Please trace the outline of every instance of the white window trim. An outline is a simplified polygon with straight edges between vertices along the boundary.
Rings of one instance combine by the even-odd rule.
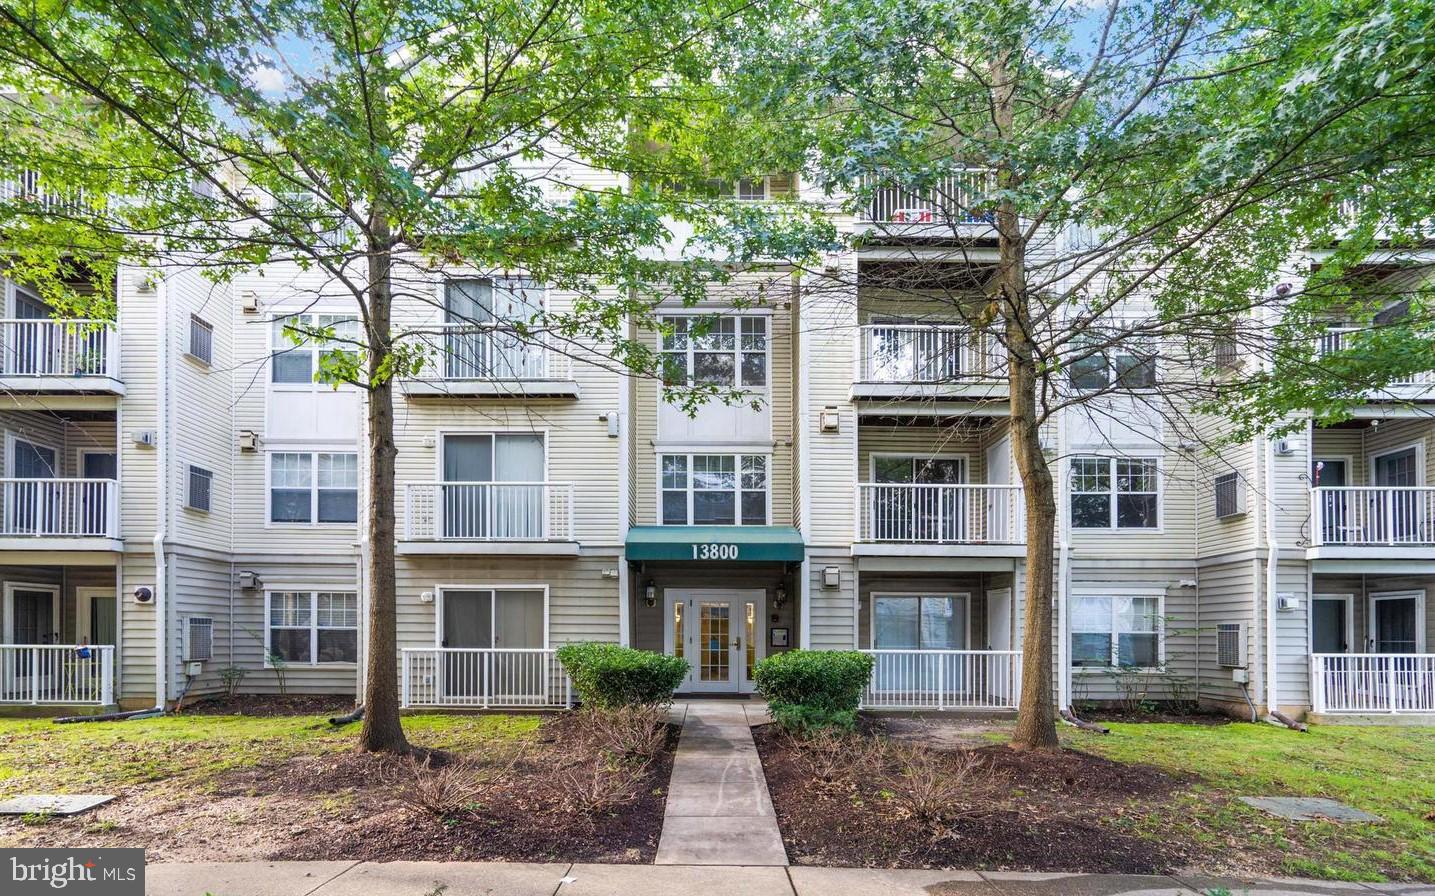
[[[309,594],[311,621],[309,627],[311,661],[307,663],[287,662],[285,669],[320,667],[341,669],[357,668],[359,662],[318,662],[318,636],[317,595],[322,592],[354,593],[356,600],[356,653],[361,659],[364,645],[362,637],[365,605],[358,587],[353,583],[345,585],[330,585],[308,584],[285,586],[281,584],[265,584],[263,625],[264,635],[262,664],[265,669],[276,668],[270,663],[271,649],[271,595],[277,593],[305,593]],[[346,628],[326,627],[335,630],[350,630]]]
[[[655,455],[656,499],[655,524],[665,526],[684,526],[709,525],[720,526],[728,524],[693,523],[693,478],[692,460],[694,456],[728,456],[734,458],[736,482],[735,497],[735,521],[731,526],[761,525],[774,526],[772,505],[773,455],[770,449],[746,451],[712,450],[669,450],[659,449]],[[744,490],[741,485],[742,467],[741,461],[744,456],[765,458],[765,524],[745,523],[741,518],[741,495]],[[663,494],[666,490],[663,485],[663,457],[682,456],[687,458],[686,484],[685,489],[687,502],[686,523],[680,524],[668,523],[663,520]]]
[[[322,382],[318,379],[319,365],[319,352],[317,346],[310,343],[296,346],[290,339],[277,337],[273,323],[289,317],[299,316],[316,318],[321,315],[345,315],[353,318],[362,328],[362,322],[358,309],[352,308],[321,306],[306,306],[292,311],[274,309],[265,317],[264,324],[267,328],[266,343],[268,350],[265,362],[269,369],[265,373],[267,387],[272,391],[310,393],[324,391],[356,391],[360,388],[355,384],[343,382],[333,383]],[[273,376],[273,356],[280,352],[309,352],[313,363],[310,383],[285,383],[275,382]],[[362,353],[362,349],[356,346],[353,350]]]
[[[1070,460],[1095,458],[1108,460],[1110,481],[1110,519],[1112,525],[1104,527],[1078,527],[1072,523],[1073,498],[1078,494],[1100,494],[1096,492],[1078,492],[1067,483],[1067,493],[1065,523],[1073,534],[1096,533],[1131,535],[1158,535],[1163,533],[1165,520],[1164,507],[1164,458],[1157,454],[1103,455],[1074,453]],[[1146,494],[1145,492],[1119,493],[1116,489],[1116,473],[1115,464],[1116,460],[1156,461],[1156,525],[1152,527],[1120,527],[1116,525],[1117,517],[1116,499],[1118,494]],[[1075,475],[1069,463],[1066,474],[1071,478]]]
[[[550,484],[550,447],[552,440],[550,436],[550,428],[494,427],[477,429],[435,429],[434,434],[436,448],[435,453],[434,482],[445,482],[444,470],[445,437],[450,436],[477,436],[534,435],[541,436],[543,441],[543,484]],[[512,481],[510,480],[489,480],[497,482]]]
[[[978,484],[971,481],[971,460],[969,454],[961,453],[924,454],[917,453],[896,451],[894,452],[873,452],[869,454],[868,469],[868,484],[899,485],[904,483],[878,483],[876,479],[876,467],[878,459],[900,459],[924,461],[937,460],[957,460],[962,462],[961,480],[951,485]]]
[[[1376,486],[1377,470],[1377,462],[1380,458],[1404,453],[1413,449],[1415,453],[1416,488],[1424,487],[1426,482],[1425,471],[1425,445],[1423,440],[1419,440],[1396,447],[1389,448],[1374,452],[1369,455],[1368,481],[1371,486]]]
[[[1375,612],[1377,603],[1382,600],[1397,600],[1414,598],[1415,602],[1416,623],[1415,627],[1416,641],[1415,654],[1423,654],[1426,649],[1426,608],[1426,594],[1424,590],[1409,589],[1405,590],[1369,592],[1367,596],[1366,641],[1364,652],[1375,653]]]
[[[1355,645],[1355,628],[1354,623],[1355,595],[1351,593],[1314,593],[1311,598],[1312,603],[1317,600],[1339,600],[1345,603],[1344,618],[1344,626],[1345,642],[1347,646],[1345,653],[1359,652],[1352,649]],[[1315,654],[1313,632],[1314,612],[1307,613],[1307,654]]]
[[[444,637],[443,627],[445,591],[528,591],[541,592],[543,605],[543,641],[541,649],[546,650],[550,649],[550,586],[546,583],[494,584],[487,583],[467,584],[457,584],[451,583],[435,585],[434,618],[434,647],[442,649]],[[491,631],[496,630],[496,617],[491,615]],[[491,604],[491,614],[496,614],[496,599]]]
[[[549,311],[549,285],[522,273],[505,272],[500,274],[482,273],[475,271],[447,270],[435,279],[434,306],[438,310],[441,324],[447,323],[448,310],[446,297],[448,284],[455,281],[474,280],[487,280],[496,285],[500,281],[526,281],[533,284],[535,289],[540,293],[538,307],[540,314]],[[515,321],[495,318],[491,325],[501,328],[505,325],[511,326]],[[473,326],[486,326],[480,323]]]
[[[14,594],[17,590],[49,592],[52,596],[52,631],[59,636],[63,635],[61,624],[61,585],[47,583],[32,583],[13,581],[8,581],[4,583],[3,596],[3,644],[14,644]]]
[[[17,442],[24,442],[38,448],[42,448],[52,451],[54,456],[54,466],[51,479],[64,479],[64,455],[60,447],[35,438],[24,437],[8,429],[5,433],[5,468],[6,478],[16,478],[14,464]]]
[[[734,319],[734,383],[730,386],[718,388],[733,390],[747,395],[767,397],[771,395],[774,373],[772,360],[773,338],[773,315],[769,312],[758,312],[728,308],[707,310],[659,311],[660,323],[679,318],[698,319],[715,317]],[[741,383],[742,331],[742,318],[763,319],[765,338],[765,383],[761,386],[746,386]],[[689,336],[686,354],[687,384],[693,384],[694,356],[693,340]],[[660,357],[670,353],[663,346],[663,337],[660,332],[657,336],[657,352]],[[658,391],[658,402],[663,404],[661,387]]]
[[[1103,667],[1077,666],[1071,660],[1072,638],[1074,634],[1070,624],[1071,612],[1064,610],[1067,663],[1070,673],[1077,675],[1106,675],[1128,672],[1144,674],[1163,674],[1168,671],[1167,664],[1165,616],[1165,590],[1154,590],[1148,586],[1119,584],[1105,586],[1087,584],[1071,587],[1071,597],[1112,598],[1126,597],[1153,599],[1157,601],[1156,625],[1158,666],[1152,667],[1135,667],[1123,668],[1116,664],[1118,657],[1118,631],[1115,625],[1115,608],[1113,603],[1111,614],[1111,665]]]
[[[356,491],[362,496],[364,471],[360,452],[351,447],[320,447],[304,445],[266,447],[264,454],[265,487],[263,516],[265,521],[264,529],[315,530],[354,530],[363,518],[363,506],[359,505],[354,523],[318,522],[318,454],[354,454],[356,459],[358,478]],[[309,522],[276,521],[272,520],[272,458],[274,454],[311,454],[311,513]]]
[[[81,586],[76,588],[76,613],[75,640],[76,644],[88,637],[93,613],[92,600],[97,597],[112,597],[116,599],[116,641],[119,641],[119,615],[121,602],[114,588],[98,586]]]
[[[869,642],[872,650],[893,649],[899,648],[880,648],[875,645],[876,625],[875,608],[878,598],[912,598],[929,597],[961,599],[964,605],[963,614],[965,619],[963,645],[955,650],[971,650],[973,623],[975,608],[971,592],[946,592],[933,590],[931,591],[874,591],[869,593],[868,608],[868,620]]]

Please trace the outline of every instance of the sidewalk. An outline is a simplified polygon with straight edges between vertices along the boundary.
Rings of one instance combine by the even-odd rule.
[[[1046,874],[946,871],[902,871],[794,867],[550,864],[435,862],[360,863],[356,862],[257,862],[225,864],[156,864],[146,868],[147,896],[466,896],[650,896],[728,894],[739,896],[1026,896],[1205,896],[1225,890],[1233,896],[1310,896],[1354,896],[1382,893],[1404,896],[1435,896],[1435,884],[1361,884],[1314,881],[1251,881],[1198,877]]]

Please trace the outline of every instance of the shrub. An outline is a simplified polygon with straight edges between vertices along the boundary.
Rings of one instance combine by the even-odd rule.
[[[437,765],[434,756],[410,757],[400,763],[396,772],[387,776],[398,800],[409,807],[446,819],[471,809],[489,792],[500,784],[524,755],[521,749],[515,748],[505,754],[495,757],[493,764],[481,764],[471,761],[457,760]]]
[[[785,731],[804,734],[825,729],[853,729],[862,694],[871,677],[873,661],[869,655],[854,651],[811,651],[795,650],[768,657],[757,664],[753,673],[757,689],[768,701],[775,723]]]
[[[667,710],[658,704],[634,704],[625,706],[606,708],[585,707],[576,714],[576,723],[584,740],[590,742],[596,749],[609,752],[620,758],[650,760],[662,750],[667,738]]]
[[[676,657],[603,643],[580,643],[561,647],[557,653],[558,659],[571,678],[578,697],[584,705],[601,708],[641,704],[667,703],[688,672],[688,661]]]

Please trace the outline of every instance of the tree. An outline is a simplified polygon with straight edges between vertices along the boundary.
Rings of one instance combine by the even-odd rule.
[[[930,319],[956,320],[996,342],[1002,363],[985,374],[1009,381],[1008,421],[1024,495],[1027,529],[1023,685],[1014,748],[1056,748],[1052,694],[1053,556],[1062,451],[1043,445],[1042,431],[1066,411],[1124,424],[1136,409],[1164,422],[1173,437],[1201,438],[1201,415],[1227,414],[1231,435],[1276,429],[1311,401],[1298,385],[1320,383],[1321,414],[1338,414],[1367,389],[1431,362],[1429,296],[1419,283],[1406,287],[1403,314],[1383,323],[1374,359],[1355,348],[1318,358],[1314,337],[1337,312],[1373,321],[1379,308],[1354,286],[1376,250],[1403,266],[1400,238],[1431,218],[1429,129],[1435,114],[1428,4],[1369,0],[1338,5],[1169,2],[1089,4],[1017,0],[980,4],[886,0],[839,0],[777,24],[748,44],[738,80],[760,115],[791,124],[781,136],[811,154],[817,183],[861,208],[888,192],[928,197],[938,211],[918,241],[908,224],[879,219],[865,238],[907,248],[892,286],[933,302]],[[1330,247],[1313,275],[1309,247]],[[1352,222],[1347,204],[1359,198],[1365,211]],[[1230,360],[1256,362],[1239,373]],[[946,272],[965,269],[965,283]]]
[[[581,296],[572,313],[506,322],[519,340],[550,331],[566,343],[594,343],[618,367],[657,376],[662,363],[628,327],[654,323],[657,301],[673,295],[691,303],[732,276],[727,260],[800,256],[822,242],[822,229],[800,215],[735,209],[712,192],[674,197],[651,184],[731,174],[732,156],[684,145],[685,122],[724,114],[708,78],[714,56],[730,39],[770,12],[762,2],[646,0],[461,3],[444,0],[319,0],[6,2],[0,2],[0,82],[14,86],[0,110],[0,159],[9,169],[32,171],[60,202],[25,199],[0,205],[12,268],[41,285],[54,305],[72,310],[97,301],[68,285],[77,271],[108,289],[118,258],[192,265],[219,283],[272,262],[287,261],[323,275],[324,291],[349,297],[357,311],[354,329],[289,324],[292,338],[324,340],[321,378],[358,385],[366,392],[367,490],[365,581],[370,595],[363,749],[405,751],[396,683],[393,380],[421,366],[433,334],[394,326],[395,299],[433,303],[423,288],[434,266],[460,261],[482,269],[513,270]],[[560,164],[569,157],[632,182],[628,188],[593,189],[565,180]],[[669,226],[676,219],[693,227],[685,264],[674,264]],[[636,132],[663,139],[662,153]],[[684,400],[712,398],[700,387]]]

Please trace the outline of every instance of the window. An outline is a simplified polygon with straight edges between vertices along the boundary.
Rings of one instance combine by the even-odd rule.
[[[767,385],[768,365],[767,353],[768,347],[767,318],[763,316],[713,317],[665,317],[662,322],[669,330],[663,334],[661,348],[664,364],[664,380],[670,384],[694,383],[725,388],[761,388]]]
[[[878,649],[946,650],[965,649],[967,645],[966,623],[968,595],[923,594],[919,595],[873,594],[873,626],[874,646]]]
[[[763,455],[662,455],[660,459],[661,473],[661,517],[663,525],[767,525],[767,457]]]
[[[1161,624],[1161,597],[1077,596],[1073,600],[1071,620],[1071,663],[1074,668],[1110,669],[1115,668],[1160,668],[1164,661],[1160,632]]]
[[[443,483],[440,495],[444,538],[493,538],[534,539],[544,537],[550,493],[545,481],[546,460],[544,435],[537,433],[463,434],[443,434],[441,456]]]
[[[1235,516],[1245,512],[1244,491],[1239,473],[1231,472],[1216,476],[1213,481],[1214,487],[1215,512],[1216,518],[1223,518]]]
[[[356,663],[357,658],[358,598],[353,591],[283,591],[267,593],[267,626],[266,664],[277,658],[288,664]]]
[[[358,465],[356,453],[273,452],[270,456],[270,521],[278,523],[311,523],[332,524],[357,522]]]
[[[1090,339],[1077,342],[1076,350],[1079,357],[1073,359],[1068,366],[1070,384],[1073,388],[1084,391],[1100,390],[1112,386],[1124,390],[1147,389],[1155,387],[1157,379],[1157,367],[1155,349],[1148,339],[1128,338],[1117,345],[1098,350],[1093,348],[1097,343]]]
[[[1124,458],[1080,457],[1072,459],[1071,476],[1071,526],[1076,529],[1155,529],[1159,523],[1159,464],[1155,458]]]
[[[273,383],[314,385],[320,368],[320,359],[327,354],[357,355],[361,332],[360,322],[352,312],[340,313],[304,313],[274,319],[271,328],[271,378]],[[307,334],[321,332],[331,332],[333,339],[311,337]],[[305,336],[296,346],[294,336]]]
[[[522,339],[513,325],[533,322],[542,312],[544,290],[542,286],[534,281],[518,278],[464,278],[444,282],[444,377],[452,379],[491,379],[536,378],[544,375],[544,353],[540,344]]]
[[[188,469],[188,482],[187,507],[195,510],[207,512],[211,510],[212,471],[191,465]]]
[[[213,357],[213,326],[195,315],[191,315],[188,354],[192,357],[206,365],[211,365]]]
[[[739,179],[735,184],[731,182],[722,182],[716,185],[721,198],[735,198],[741,201],[761,201],[793,197],[795,190],[794,175],[788,173]]]

